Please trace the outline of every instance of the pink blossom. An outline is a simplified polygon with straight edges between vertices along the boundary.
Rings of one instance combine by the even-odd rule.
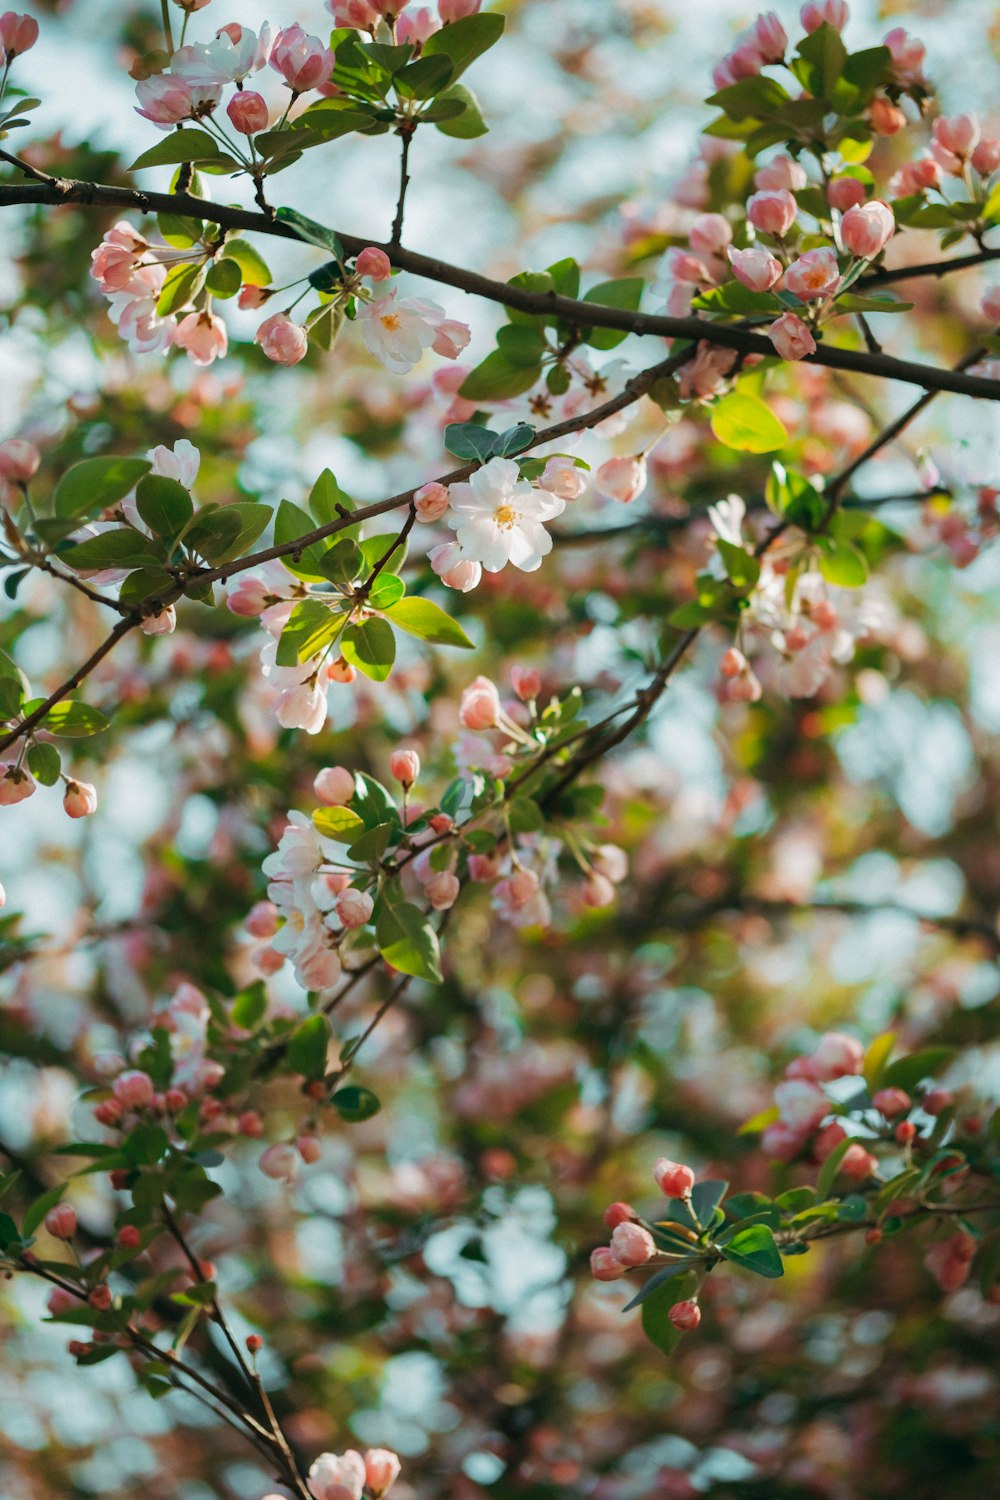
[[[876,134],[886,137],[896,135],[907,127],[908,121],[905,112],[887,99],[878,97],[871,104],[868,114],[869,123]]]
[[[760,231],[778,238],[784,237],[795,222],[798,210],[796,200],[787,189],[757,191],[749,198],[747,204],[747,218]]]
[[[327,7],[331,12],[338,27],[352,27],[373,33],[380,21],[380,12],[371,0],[327,0]]]
[[[893,68],[897,82],[906,88],[922,81],[926,52],[924,44],[917,39],[912,37],[901,27],[895,27],[885,37],[882,42],[891,52]]]
[[[70,818],[77,819],[92,815],[97,810],[98,800],[96,788],[91,784],[70,779],[67,783],[63,801],[63,809]]]
[[[625,504],[630,503],[645,490],[647,479],[647,467],[644,455],[613,457],[601,465],[595,476],[595,484],[598,491],[604,498]]]
[[[269,110],[265,99],[257,92],[250,90],[243,90],[235,94],[229,101],[227,108],[227,115],[236,130],[245,135],[253,135],[266,129],[269,122]]]
[[[668,1319],[677,1330],[684,1332],[688,1332],[696,1330],[700,1324],[702,1315],[700,1307],[696,1299],[688,1299],[674,1304],[668,1311]]]
[[[77,1214],[71,1205],[63,1202],[56,1205],[45,1214],[44,1221],[44,1226],[47,1232],[55,1238],[66,1240],[71,1239],[76,1232],[77,1226]]]
[[[951,175],[960,176],[966,163],[970,158],[980,140],[980,127],[977,117],[971,113],[947,117],[943,116],[935,120],[932,129],[931,153],[942,169]]]
[[[827,199],[831,207],[841,212],[845,212],[855,206],[864,202],[866,195],[865,185],[858,179],[850,176],[843,176],[830,180],[827,189]]]
[[[768,250],[761,248],[735,249],[730,247],[728,255],[734,276],[746,287],[755,292],[767,292],[780,280],[782,272],[781,263]]]
[[[541,691],[542,683],[541,675],[536,669],[528,668],[516,664],[511,666],[510,671],[511,682],[517,696],[524,702],[530,702],[536,699]]]
[[[295,1149],[289,1142],[272,1144],[262,1153],[258,1164],[261,1171],[270,1178],[288,1183],[292,1182],[298,1173],[300,1159]]]
[[[352,888],[348,888],[337,897],[336,908],[337,915],[344,928],[351,929],[362,927],[370,920],[373,909],[373,899],[369,893]]]
[[[423,885],[425,894],[435,910],[447,910],[453,906],[460,893],[460,883],[457,877],[449,870],[433,872]]]
[[[388,255],[382,250],[376,247],[367,247],[361,251],[356,260],[355,267],[356,272],[359,276],[366,277],[376,282],[387,280],[392,274],[392,265]]]
[[[322,1454],[310,1468],[308,1478],[310,1492],[319,1500],[360,1500],[366,1481],[366,1472],[364,1462],[360,1454],[349,1449],[343,1456],[327,1453]]]
[[[804,1060],[798,1073],[790,1076],[806,1076],[818,1082],[827,1082],[845,1076],[854,1076],[861,1073],[864,1060],[864,1047],[855,1037],[839,1032],[830,1032],[823,1035],[810,1057]]]
[[[623,849],[613,844],[602,844],[591,855],[591,867],[613,884],[619,884],[626,879],[628,871],[628,857]]]
[[[128,287],[134,276],[137,262],[148,248],[147,242],[125,221],[120,221],[106,233],[98,246],[91,253],[90,275],[97,281],[105,293],[120,292]]]
[[[38,22],[28,15],[11,12],[0,15],[0,43],[9,60],[32,48],[37,40],[39,33]]]
[[[356,787],[354,773],[343,766],[322,768],[315,777],[313,785],[316,796],[324,804],[330,806],[345,806],[354,795]]]
[[[706,399],[719,393],[724,387],[728,376],[736,360],[735,352],[709,343],[704,340],[698,344],[694,358],[686,362],[677,375],[681,398],[686,399]]]
[[[892,209],[885,203],[879,200],[871,200],[851,208],[845,213],[840,226],[841,241],[846,249],[861,259],[870,260],[882,252],[895,232],[895,222]]]
[[[672,1161],[666,1158],[658,1158],[654,1164],[652,1174],[659,1188],[667,1197],[682,1199],[689,1197],[696,1180],[694,1171],[686,1165]]]
[[[420,773],[420,759],[418,753],[411,748],[401,747],[392,752],[390,759],[390,770],[393,777],[405,787],[411,787],[417,780]]]
[[[627,1273],[627,1268],[618,1258],[610,1247],[600,1246],[592,1252],[590,1258],[590,1268],[592,1276],[598,1281],[611,1281],[620,1279]]]
[[[310,734],[318,734],[325,724],[328,707],[326,693],[315,678],[310,681],[296,683],[280,690],[275,710],[279,724],[287,728],[300,728]]]
[[[483,0],[438,0],[438,8],[443,23],[448,24],[479,12]]]
[[[862,1182],[874,1175],[878,1167],[878,1160],[859,1143],[850,1145],[838,1165],[838,1172],[853,1182]]]
[[[788,45],[788,37],[777,14],[771,11],[759,15],[748,33],[748,38],[757,49],[766,65],[780,63],[784,58]]]
[[[849,8],[845,0],[809,0],[800,11],[801,22],[807,32],[812,34],[825,22],[838,31],[843,31],[849,16]]]
[[[577,500],[586,487],[585,472],[571,461],[556,454],[547,460],[545,468],[536,483],[539,488],[546,490],[566,501]]]
[[[169,605],[155,614],[144,616],[140,622],[140,628],[143,634],[155,636],[173,633],[176,627],[176,613],[174,605]]]
[[[308,34],[296,23],[277,32],[268,62],[271,67],[281,75],[293,93],[297,94],[318,88],[329,81],[334,65],[334,54],[316,37]]]
[[[267,288],[251,284],[244,284],[239,292],[238,305],[242,310],[254,310],[264,305],[274,295],[273,291]]]
[[[12,764],[6,764],[0,774],[0,806],[10,806],[25,800],[35,792],[36,784],[30,773],[25,769]]]
[[[461,592],[469,592],[478,586],[482,577],[482,564],[475,560],[465,557],[457,541],[440,544],[427,555],[432,569],[446,586]]]
[[[373,1449],[365,1451],[364,1458],[366,1485],[374,1500],[379,1500],[389,1489],[398,1477],[401,1470],[401,1464],[397,1455],[389,1449]]]
[[[603,1220],[609,1229],[613,1230],[621,1223],[634,1220],[638,1217],[631,1205],[622,1201],[616,1201],[607,1206],[603,1214]]]
[[[889,191],[894,196],[904,196],[921,193],[940,186],[942,179],[942,170],[940,165],[932,156],[926,155],[911,162],[903,163],[890,180]]]
[[[140,1070],[133,1070],[120,1074],[111,1087],[116,1100],[126,1109],[140,1109],[148,1107],[152,1102],[155,1091],[152,1080],[148,1074]]]
[[[610,906],[615,901],[615,890],[613,885],[605,876],[593,870],[584,884],[582,896],[583,902],[586,907],[594,909],[601,909]]]
[[[304,358],[308,350],[308,337],[306,329],[292,320],[284,313],[276,313],[261,323],[255,335],[255,341],[261,348],[266,357],[276,363],[286,366],[294,365]]]
[[[418,489],[414,496],[414,508],[417,520],[429,524],[436,522],[444,516],[450,506],[450,496],[447,487],[437,482],[432,481]]]
[[[808,176],[801,164],[789,155],[781,153],[770,162],[756,171],[753,179],[755,187],[760,190],[795,192],[804,188],[808,185]]]
[[[1000,284],[990,288],[984,293],[980,303],[980,310],[985,318],[993,325],[1000,325]]]
[[[465,728],[475,731],[484,731],[497,727],[500,718],[501,706],[498,690],[493,682],[480,674],[464,691],[460,702],[459,715],[460,721]]]
[[[656,1245],[650,1232],[637,1223],[627,1221],[619,1224],[614,1230],[611,1239],[611,1249],[616,1258],[626,1267],[634,1267],[647,1263],[656,1253]]]
[[[721,255],[732,242],[732,227],[729,222],[722,214],[710,213],[699,216],[693,223],[689,232],[689,241],[693,250],[702,255]]]
[[[398,19],[396,25],[396,40],[399,45],[407,44],[420,47],[441,27],[438,19],[427,6],[403,13]]]
[[[816,351],[816,341],[807,327],[795,313],[787,312],[770,325],[767,331],[776,351],[783,360],[798,360]]]
[[[274,597],[264,580],[243,574],[227,596],[226,603],[229,610],[238,616],[246,618],[259,617],[274,601]]]
[[[49,1312],[53,1317],[58,1318],[74,1310],[80,1306],[81,1302],[79,1298],[59,1287],[55,1287],[49,1294],[46,1305]]]
[[[184,79],[169,73],[160,73],[139,81],[136,86],[136,93],[139,100],[138,113],[155,124],[166,127],[180,123],[193,115],[195,106],[191,88]]]
[[[982,139],[972,153],[971,161],[972,165],[977,172],[984,176],[991,176],[1000,166],[1000,137]]]
[[[247,932],[252,936],[263,939],[271,938],[279,928],[278,909],[273,903],[265,899],[254,904],[244,921],[244,926]]]
[[[0,478],[13,483],[27,483],[37,471],[40,465],[41,457],[36,447],[25,439],[12,438],[0,443]]]
[[[802,1079],[787,1079],[776,1085],[774,1097],[780,1112],[780,1120],[787,1126],[806,1135],[810,1134],[829,1112],[830,1106],[825,1094],[815,1083]]]
[[[181,320],[174,336],[175,344],[184,349],[193,363],[202,367],[210,365],[218,358],[224,357],[228,348],[228,336],[225,323],[216,315],[206,310],[190,313]]]
[[[873,1096],[873,1105],[888,1119],[904,1114],[911,1108],[912,1101],[909,1095],[904,1090],[893,1087],[889,1087],[877,1091]]]
[[[827,246],[808,251],[788,266],[784,276],[784,287],[802,300],[818,299],[833,295],[840,286],[841,278],[835,252]]]
[[[453,319],[441,319],[435,326],[435,336],[431,346],[434,352],[446,359],[456,359],[468,345],[471,339],[471,331],[468,325]]]

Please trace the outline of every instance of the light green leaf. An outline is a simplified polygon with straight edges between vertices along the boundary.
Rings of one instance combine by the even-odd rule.
[[[105,508],[122,500],[151,468],[149,460],[108,455],[84,460],[74,465],[62,475],[56,486],[53,497],[53,513],[59,518],[83,518],[96,515]]]
[[[157,166],[189,162],[210,163],[238,171],[239,163],[222,151],[218,142],[206,131],[190,128],[186,128],[171,133],[138,157],[129,170],[135,171]]]
[[[766,453],[780,448],[788,441],[788,433],[781,421],[764,402],[755,397],[737,392],[733,392],[722,397],[712,408],[711,425],[713,433],[720,442],[731,449],[756,453]]]
[[[784,1267],[772,1232],[766,1225],[758,1223],[740,1231],[721,1248],[726,1259],[766,1278],[778,1278],[784,1275]]]
[[[390,674],[396,655],[395,637],[391,627],[385,620],[378,617],[371,617],[345,628],[342,638],[342,652],[348,662],[374,681],[385,681]]]
[[[473,644],[462,628],[436,604],[429,600],[416,597],[407,597],[385,610],[386,617],[405,632],[431,643],[473,649]]]
[[[440,954],[438,938],[427,916],[417,906],[404,902],[394,905],[384,895],[379,904],[376,928],[376,938],[381,955],[390,966],[400,972],[437,983],[441,983]]]
[[[179,532],[193,514],[194,508],[190,495],[186,488],[176,480],[155,474],[148,474],[139,481],[136,493],[136,507],[141,518],[156,535],[171,536]]]

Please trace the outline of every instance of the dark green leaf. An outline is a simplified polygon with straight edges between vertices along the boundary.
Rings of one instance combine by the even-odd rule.
[[[94,516],[124,498],[151,468],[151,461],[110,455],[81,461],[65,472],[58,482],[53,497],[53,509],[56,516],[62,518]]]

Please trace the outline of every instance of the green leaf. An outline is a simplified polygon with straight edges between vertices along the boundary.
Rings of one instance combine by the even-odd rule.
[[[601,283],[591,288],[585,293],[583,301],[634,312],[638,310],[645,284],[641,278],[627,278]],[[615,347],[627,337],[627,332],[608,328],[601,328],[590,331],[585,343],[594,348],[605,350]]]
[[[159,1125],[151,1123],[141,1123],[135,1127],[122,1143],[122,1149],[129,1163],[136,1166],[153,1165],[159,1162],[169,1148],[169,1139],[165,1130]]]
[[[460,112],[451,113],[451,108],[445,117],[438,116],[434,123],[437,130],[449,137],[460,139],[476,139],[489,131],[475,95],[463,85],[455,84],[439,96],[436,105],[461,105]]]
[[[832,543],[831,549],[821,554],[819,561],[820,571],[827,581],[842,587],[855,588],[863,586],[868,577],[868,564],[863,554],[853,545],[843,542]]]
[[[740,589],[752,589],[756,584],[760,575],[760,563],[753,554],[738,546],[720,538],[717,542],[717,548],[731,582]]]
[[[327,467],[321,473],[313,485],[308,501],[309,511],[319,525],[325,525],[342,518],[344,513],[353,511],[354,503],[350,496],[341,489],[331,471]]]
[[[704,1228],[710,1227],[716,1210],[722,1202],[729,1187],[728,1181],[720,1180],[705,1180],[694,1184],[691,1195],[691,1208],[695,1217]]]
[[[344,260],[344,248],[335,232],[291,208],[277,207],[275,214],[276,220],[290,226],[303,241],[316,245],[332,253],[338,261]]]
[[[385,620],[378,617],[371,617],[346,627],[342,637],[342,652],[347,661],[374,681],[385,681],[390,674],[396,653],[395,637],[391,627]]]
[[[376,578],[369,595],[369,602],[372,608],[382,611],[389,609],[404,597],[406,590],[406,585],[402,578],[393,573],[383,572]]]
[[[738,392],[732,392],[722,397],[712,408],[711,425],[713,433],[720,442],[731,449],[759,454],[779,449],[788,441],[788,434],[783,424],[764,402],[755,397]]]
[[[297,1029],[288,1042],[286,1056],[288,1065],[292,1071],[310,1079],[321,1079],[325,1072],[330,1031],[327,1019],[323,1014],[317,1013],[305,1020]]]
[[[795,69],[797,75],[817,98],[832,100],[838,83],[843,75],[848,57],[847,50],[837,29],[828,22],[824,23],[800,43],[797,50],[799,58],[807,65],[803,70]]]
[[[363,833],[366,825],[356,812],[347,807],[325,807],[315,810],[312,816],[314,825],[320,835],[345,844],[354,844]]]
[[[239,267],[244,284],[261,287],[267,287],[272,282],[272,274],[267,264],[252,244],[241,238],[231,238],[226,241],[223,253],[226,259],[234,262]]]
[[[240,164],[222,151],[218,142],[206,131],[190,128],[185,128],[170,133],[134,161],[128,170],[135,171],[157,166],[189,162],[210,163],[237,170]]]
[[[385,853],[398,831],[398,824],[394,821],[387,821],[367,829],[348,850],[348,857],[357,864],[370,863],[377,864]]]
[[[915,305],[889,296],[864,296],[847,293],[837,297],[836,306],[838,312],[844,312],[868,314],[877,313],[900,313],[912,310]]]
[[[61,772],[61,758],[57,748],[46,742],[36,742],[29,747],[26,756],[28,768],[37,781],[46,786],[52,786],[58,782]]]
[[[180,531],[194,513],[193,503],[187,489],[175,479],[149,473],[139,481],[136,492],[136,507],[141,518],[152,531],[158,535],[171,536]]]
[[[436,604],[429,600],[417,597],[407,597],[385,610],[385,616],[406,633],[431,643],[473,649],[473,643],[461,627]]]
[[[203,221],[199,218],[169,213],[162,213],[157,216],[158,229],[164,240],[174,248],[188,249],[200,241],[205,229]]]
[[[480,424],[467,422],[446,425],[444,433],[444,445],[447,451],[457,457],[480,464],[486,463],[495,453],[498,434]]]
[[[185,535],[185,541],[210,563],[217,565],[233,560],[247,550],[266,528],[272,517],[271,506],[252,502],[234,502],[225,506],[203,507],[195,521]]]
[[[687,1269],[684,1262],[679,1262],[674,1266],[668,1267],[666,1272],[656,1273],[645,1286],[642,1301],[641,1323],[644,1333],[653,1345],[669,1356],[683,1338],[683,1332],[675,1328],[669,1319],[669,1310],[676,1302],[688,1300],[697,1288],[697,1279],[689,1273],[682,1275],[682,1279],[670,1286],[669,1281]],[[634,1306],[636,1299],[627,1306]]]
[[[242,271],[234,259],[223,256],[214,262],[206,274],[206,287],[214,296],[224,300],[233,297],[239,292],[242,282]]]
[[[495,401],[508,399],[523,393],[536,384],[541,375],[541,366],[529,368],[513,364],[497,349],[471,371],[460,388],[459,394],[469,401]]]
[[[310,565],[315,567],[322,577],[333,583],[348,583],[360,577],[364,566],[361,550],[351,539],[342,539],[327,550],[322,552],[318,559],[314,559],[314,550],[321,548],[323,544],[316,544],[316,549],[308,548]]]
[[[421,57],[409,63],[394,75],[394,86],[403,97],[426,101],[445,89],[453,79],[454,68],[450,59],[442,53],[434,54],[426,51]]]
[[[191,265],[183,262],[170,268],[163,283],[156,305],[157,314],[162,317],[178,311],[190,303],[204,284],[206,272],[203,265]]]
[[[529,797],[516,797],[508,804],[508,813],[511,829],[516,833],[531,833],[539,831],[544,825],[544,817],[537,803]]]
[[[61,737],[85,737],[102,732],[109,727],[109,719],[98,710],[78,700],[65,700],[51,707],[39,726],[49,733]],[[38,698],[24,703],[24,711],[27,715],[43,705],[44,699]]]
[[[369,1089],[357,1086],[347,1086],[339,1090],[331,1096],[330,1102],[344,1120],[352,1123],[365,1121],[381,1111],[381,1102],[377,1095]]]
[[[18,714],[23,697],[24,690],[19,680],[11,677],[0,677],[0,720],[7,721],[14,718]]]
[[[816,1189],[818,1199],[825,1200],[829,1195],[838,1173],[841,1162],[846,1153],[855,1142],[849,1137],[837,1145],[823,1163],[817,1178]]]
[[[480,56],[494,45],[501,37],[505,24],[505,17],[495,12],[486,12],[462,18],[447,25],[431,35],[424,44],[423,51],[424,56],[445,55],[452,62],[452,78],[456,79]]]
[[[863,1066],[863,1075],[868,1085],[870,1092],[874,1093],[880,1086],[881,1079],[896,1041],[896,1032],[883,1032],[872,1041],[865,1054]]]
[[[132,568],[158,565],[166,560],[166,553],[162,544],[129,527],[111,529],[68,548],[61,554],[62,560],[75,570],[88,571],[110,568]]]
[[[131,573],[122,582],[119,589],[119,600],[123,605],[132,606],[144,600],[162,596],[174,586],[174,577],[163,568],[142,568]]]
[[[282,500],[275,515],[274,540],[276,545],[283,545],[304,536],[317,529],[317,523],[308,513],[290,501]],[[286,554],[281,560],[283,566],[295,576],[307,581],[321,581],[330,577],[323,569],[323,561],[333,549],[325,539],[303,547],[296,561],[295,554]],[[328,524],[325,520],[319,524]]]
[[[21,1232],[22,1238],[26,1239],[32,1236],[41,1224],[49,1210],[57,1205],[63,1197],[67,1184],[63,1182],[50,1189],[33,1202],[24,1215]]]
[[[954,1049],[947,1046],[937,1046],[925,1049],[901,1058],[887,1066],[882,1076],[881,1084],[885,1087],[897,1087],[911,1093],[923,1079],[939,1073],[954,1058]]]
[[[291,667],[322,653],[335,639],[343,624],[343,614],[337,615],[319,598],[307,598],[295,604],[279,639],[276,655],[277,666]]]
[[[777,1278],[783,1276],[784,1269],[781,1257],[772,1232],[766,1225],[758,1223],[740,1231],[721,1248],[726,1259],[766,1278]]]
[[[237,994],[232,1005],[231,1018],[235,1025],[246,1030],[254,1030],[263,1020],[267,1010],[268,998],[266,987],[259,979]]]
[[[151,468],[151,461],[117,456],[107,456],[80,461],[65,472],[58,482],[53,495],[53,508],[55,516],[63,518],[83,518],[99,514],[101,510],[122,500]]]
[[[382,956],[389,965],[401,973],[438,983],[442,980],[438,937],[428,918],[418,907],[406,902],[393,905],[384,892],[379,904],[376,926],[376,940]]]
[[[497,332],[497,345],[509,363],[524,367],[536,367],[549,346],[543,330],[536,322],[529,325],[513,323],[503,327]]]

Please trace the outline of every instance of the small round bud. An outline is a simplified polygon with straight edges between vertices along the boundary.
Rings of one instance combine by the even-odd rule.
[[[401,747],[393,752],[390,758],[390,769],[393,776],[407,789],[413,785],[419,777],[420,769],[420,758],[416,751],[409,748]]]
[[[344,806],[355,794],[355,774],[343,766],[322,768],[315,778],[313,784],[316,797],[327,806]],[[271,934],[259,933],[258,936],[270,936]]]
[[[141,1237],[139,1229],[133,1225],[125,1225],[119,1231],[116,1238],[119,1247],[130,1251],[139,1249],[141,1245]]]
[[[653,1176],[655,1181],[665,1195],[672,1198],[685,1199],[689,1197],[696,1180],[694,1171],[688,1166],[671,1161],[665,1158],[660,1158],[654,1163]]]
[[[54,1237],[65,1240],[71,1239],[77,1230],[77,1214],[71,1205],[66,1203],[59,1203],[49,1210],[44,1219],[44,1226],[47,1232]]]
[[[251,1355],[256,1355],[263,1348],[264,1342],[263,1338],[257,1334],[251,1334],[246,1337],[246,1346]]]
[[[697,1300],[689,1299],[674,1304],[668,1311],[668,1317],[675,1329],[683,1332],[694,1331],[700,1324],[702,1315]]]

